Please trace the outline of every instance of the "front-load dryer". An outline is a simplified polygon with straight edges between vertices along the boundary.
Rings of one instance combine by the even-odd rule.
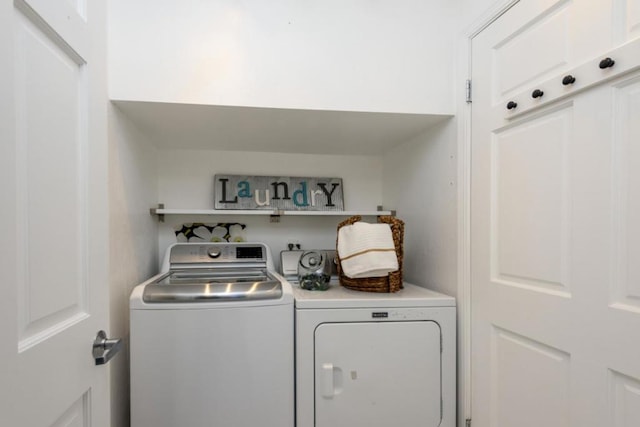
[[[307,291],[294,286],[296,324],[296,427],[450,427],[455,427],[456,413],[456,327],[454,298],[410,284],[404,284],[404,289],[392,294],[353,291],[334,284],[326,291]]]

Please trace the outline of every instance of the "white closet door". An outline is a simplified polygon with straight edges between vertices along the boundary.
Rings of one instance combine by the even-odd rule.
[[[0,227],[0,314],[0,425],[17,427],[82,426],[107,427],[109,422],[108,366],[95,366],[91,347],[98,331],[108,327],[108,277],[106,107],[106,2],[90,0],[15,0],[0,2],[0,202],[2,212]]]
[[[316,427],[414,427],[418,426],[437,427],[441,419],[441,332],[438,324],[431,321],[368,323],[328,323],[320,325],[315,331],[315,379]]]
[[[571,86],[565,88],[567,96],[509,119],[506,106],[511,96],[557,76],[559,86],[563,72],[588,60],[607,56],[620,29],[610,27],[613,17],[620,17],[621,0],[586,2],[523,1],[515,6],[473,40],[472,171],[472,420],[473,427],[590,427],[628,427],[640,425],[640,296],[640,172],[640,124],[640,75],[630,74],[606,81],[607,70],[599,70],[597,61],[592,62],[597,74],[602,72],[603,80],[590,89],[571,95]],[[629,58],[619,58],[620,63],[628,63]]]

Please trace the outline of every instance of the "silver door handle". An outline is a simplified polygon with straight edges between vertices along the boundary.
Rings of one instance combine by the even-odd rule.
[[[97,334],[93,344],[92,350],[96,365],[102,365],[107,363],[122,349],[122,339],[108,339],[104,330],[100,330]]]

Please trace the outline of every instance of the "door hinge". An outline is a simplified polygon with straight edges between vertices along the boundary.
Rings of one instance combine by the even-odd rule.
[[[472,101],[471,82],[470,78],[469,80],[468,78],[465,83],[465,87],[466,101],[467,103],[471,103]]]
[[[466,421],[465,426],[467,427],[471,427],[471,419],[469,418],[470,419],[466,419]]]

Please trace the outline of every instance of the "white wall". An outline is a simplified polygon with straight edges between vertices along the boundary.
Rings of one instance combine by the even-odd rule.
[[[209,1],[187,0],[112,0],[110,4],[110,94],[112,99],[200,104],[339,110],[449,114],[453,112],[451,71],[454,62],[456,2],[448,0],[333,0],[313,1],[287,0],[225,0]]]
[[[343,178],[343,190],[346,210],[365,209],[374,210],[382,201],[381,174],[381,160],[380,156],[350,155],[332,155],[223,151],[205,150],[159,149],[158,154],[158,166],[159,200],[168,208],[213,209],[214,174],[233,174],[297,176],[318,176]]]
[[[471,28],[484,16],[489,17],[487,11],[505,3],[505,1],[483,0],[459,0],[454,2],[456,11],[450,30],[456,39],[455,61],[449,68],[452,78],[452,100],[456,108],[458,117],[439,124],[422,135],[392,150],[384,156],[383,197],[385,204],[395,206],[399,217],[404,220],[408,231],[405,235],[405,258],[404,275],[407,280],[457,297],[460,290],[458,257],[459,243],[459,218],[460,195],[459,189],[460,165],[460,137],[459,128],[462,117],[468,108],[464,96],[465,80],[469,77],[468,66],[467,36]]]
[[[404,279],[410,282],[452,295],[457,295],[457,265],[456,261],[457,241],[457,168],[455,120],[452,119],[437,125],[432,129],[398,147],[384,156],[383,201],[397,210],[397,216],[405,222],[405,250]]]
[[[110,272],[109,276],[110,290],[110,336],[121,337],[125,340],[125,351],[110,362],[111,382],[111,399],[112,427],[124,427],[129,425],[129,361],[128,352],[129,318],[128,299],[133,287],[157,272],[157,238],[158,228],[156,222],[149,214],[149,208],[155,205],[157,198],[157,178],[156,151],[145,136],[115,107],[109,106],[109,190]]]
[[[159,202],[164,203],[166,208],[213,209],[214,174],[235,174],[320,177],[335,177],[343,179],[344,206],[346,210],[375,210],[377,206],[382,204],[382,164],[380,156],[357,156],[321,155],[200,150],[160,149],[158,153],[158,164]],[[285,249],[288,240],[299,240],[305,248],[335,248],[336,226],[340,220],[336,217],[281,217],[281,223],[270,223],[268,216],[229,216],[199,217],[167,216],[165,223],[160,226],[159,243],[160,258],[169,244],[175,242],[174,227],[187,222],[241,222],[247,224],[247,240],[266,242],[276,254]]]

